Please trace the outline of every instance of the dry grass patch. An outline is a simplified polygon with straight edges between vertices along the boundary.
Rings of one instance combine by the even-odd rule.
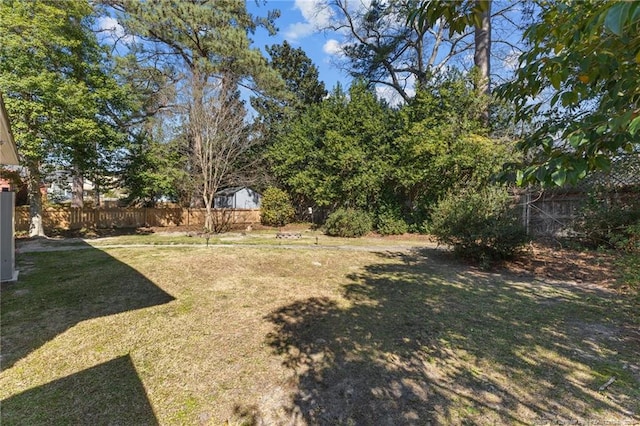
[[[482,272],[456,264],[434,251],[369,252],[356,250],[280,249],[276,247],[174,248],[147,247],[22,254],[18,261],[33,264],[18,282],[2,290],[2,371],[0,378],[3,424],[224,424],[423,424],[428,423],[528,424],[543,421],[640,421],[640,345],[636,305],[602,288]],[[597,389],[613,375],[617,379],[604,392]]]

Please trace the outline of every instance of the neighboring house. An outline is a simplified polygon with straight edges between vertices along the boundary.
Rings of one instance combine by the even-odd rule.
[[[61,169],[52,171],[44,177],[46,192],[48,200],[54,203],[61,203],[71,201],[72,197],[73,183],[73,176],[70,170]],[[92,182],[88,179],[85,178],[82,180],[83,184],[83,198],[88,199],[93,196],[94,186]]]
[[[259,209],[261,203],[262,195],[251,189],[246,187],[232,187],[220,191],[215,194],[214,203],[214,208],[219,209]]]
[[[61,169],[50,172],[44,177],[47,199],[53,203],[65,203],[72,201],[73,180],[73,176],[70,170]],[[120,198],[124,198],[123,191],[117,187],[117,181],[114,177],[107,180],[114,183],[107,188],[103,188],[104,192],[99,193],[101,206],[110,205],[117,205]],[[82,178],[83,188],[83,198],[85,202],[95,202],[96,190],[94,183],[87,178]]]

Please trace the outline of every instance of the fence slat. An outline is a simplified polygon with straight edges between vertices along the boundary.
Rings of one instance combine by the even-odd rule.
[[[56,207],[43,209],[43,223],[47,231],[54,229],[69,230],[76,230],[84,228],[137,228],[147,226],[153,227],[184,226],[204,226],[206,209],[162,208],[103,208],[99,209],[85,208]],[[228,214],[231,219],[230,224],[236,226],[260,223],[260,210],[256,209],[226,211],[214,210],[214,214],[221,218]],[[18,206],[15,210],[15,231],[28,231],[30,222],[28,206]]]

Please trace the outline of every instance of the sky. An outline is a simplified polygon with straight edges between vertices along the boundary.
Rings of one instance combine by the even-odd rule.
[[[341,45],[344,41],[343,35],[335,31],[321,30],[338,20],[326,5],[329,0],[265,0],[246,0],[247,9],[252,15],[265,17],[270,10],[280,10],[280,17],[276,20],[277,34],[270,36],[266,30],[259,28],[252,36],[253,46],[262,49],[266,57],[265,47],[275,44],[282,44],[286,39],[294,48],[301,47],[318,68],[320,80],[324,82],[326,90],[331,91],[339,81],[345,89],[351,84],[351,77],[338,66],[341,54]],[[492,78],[495,78],[496,70],[500,70],[507,75],[517,67],[517,52],[510,48],[504,53],[504,58],[496,60],[496,45],[492,49]],[[401,100],[396,92],[385,86],[378,85],[375,90],[379,96],[394,104]],[[104,17],[99,24],[102,29],[111,28],[113,32],[112,36],[123,36],[123,30],[114,18]],[[518,45],[519,33],[500,34],[500,29],[494,25],[492,29],[493,36],[509,41],[508,45]],[[368,7],[372,0],[350,0],[350,8]],[[513,2],[507,0],[497,3],[500,8]],[[464,59],[468,64],[473,62],[472,53],[467,53],[470,57]],[[412,83],[408,81],[409,86],[408,93],[413,92]]]
[[[351,78],[332,64],[340,53],[340,36],[334,32],[323,32],[318,29],[331,23],[331,17],[329,13],[321,8],[323,0],[268,0],[266,5],[261,2],[257,6],[255,0],[247,0],[247,10],[255,16],[266,16],[268,10],[279,9],[282,15],[276,21],[276,25],[279,31],[275,36],[269,36],[265,30],[258,30],[252,37],[255,47],[263,48],[275,44],[281,44],[285,39],[295,48],[301,47],[317,67],[319,71],[320,80],[324,82],[327,90],[331,90],[337,82],[342,82],[344,87],[348,87]]]
[[[347,74],[339,70],[332,62],[339,56],[340,36],[334,32],[324,32],[319,29],[325,27],[331,22],[330,12],[320,10],[327,0],[267,0],[266,4],[261,0],[246,0],[247,9],[253,16],[267,17],[268,11],[276,9],[281,12],[281,16],[276,20],[277,34],[272,36],[264,29],[258,29],[255,34],[251,35],[254,47],[261,48],[268,58],[264,47],[281,43],[286,40],[295,48],[301,47],[318,68],[320,80],[324,82],[327,90],[331,90],[339,81],[344,87],[348,87],[351,80]],[[103,34],[104,38],[123,37],[126,42],[123,29],[114,17],[101,17],[97,27],[113,32]],[[369,4],[370,0],[360,0],[365,4]]]
[[[341,53],[340,46],[345,40],[339,32],[321,30],[337,20],[326,6],[328,0],[266,0],[266,4],[260,0],[246,0],[247,10],[255,16],[266,16],[269,10],[278,9],[282,15],[275,21],[279,32],[274,36],[269,36],[265,30],[259,30],[252,37],[255,46],[264,49],[265,45],[280,44],[286,39],[293,47],[301,47],[318,68],[320,77],[329,92],[339,81],[345,89],[350,85],[351,77],[336,65],[340,58]],[[506,28],[497,21],[492,23],[494,42],[492,46],[492,78],[495,84],[510,76],[517,66],[518,49],[510,46],[519,46],[521,33],[507,23]],[[509,0],[494,2],[494,10],[512,9],[506,13],[510,19],[504,22],[520,22],[520,6]],[[398,95],[390,88],[378,85],[376,91],[378,95],[393,104],[401,101]],[[349,0],[350,8],[369,7],[372,0]],[[473,53],[469,52],[464,60],[469,64],[473,64]],[[495,43],[496,38],[508,43]],[[410,94],[414,91],[410,88],[406,91]]]

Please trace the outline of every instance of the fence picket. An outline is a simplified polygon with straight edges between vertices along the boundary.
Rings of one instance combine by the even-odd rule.
[[[204,226],[205,209],[161,208],[102,208],[98,209],[88,208],[52,207],[43,210],[43,222],[46,230],[56,229],[69,230],[75,230],[83,228],[136,228],[146,226],[155,227],[178,226]],[[260,209],[251,209],[249,210],[233,210],[231,225],[248,225],[260,222]],[[15,231],[29,231],[29,206],[18,206],[15,210]],[[225,214],[215,209],[214,213],[220,215]]]

